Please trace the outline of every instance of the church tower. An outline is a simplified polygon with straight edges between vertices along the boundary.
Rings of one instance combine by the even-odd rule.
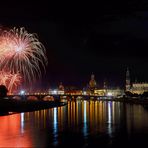
[[[130,91],[131,86],[130,83],[130,76],[129,69],[127,67],[126,76],[126,91]]]
[[[59,86],[58,89],[58,90],[63,91],[64,91],[64,87],[61,81]]]
[[[92,94],[93,92],[94,94],[94,89],[95,89],[97,84],[96,83],[94,74],[91,75],[91,80],[89,82],[89,88]]]

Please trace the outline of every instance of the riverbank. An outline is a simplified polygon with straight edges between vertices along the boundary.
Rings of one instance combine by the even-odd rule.
[[[46,109],[56,107],[63,106],[67,104],[68,103],[56,101],[47,101],[31,100],[23,100],[7,99],[0,99],[0,115],[4,115],[9,113],[10,112],[18,112],[16,113],[25,112],[35,111],[37,110]],[[122,102],[132,104],[140,104],[147,108],[148,108],[148,99],[136,98],[127,97],[124,97],[120,98],[100,99],[97,101],[111,101]]]
[[[148,99],[146,98],[142,98],[138,97],[134,98],[130,97],[122,97],[120,98],[102,98],[96,99],[94,100],[103,101],[109,101],[122,102],[132,104],[138,104],[143,105],[148,107]],[[90,99],[93,100],[95,99]]]
[[[0,115],[7,114],[10,112],[15,112],[19,113],[22,112],[28,112],[38,110],[51,108],[56,107],[63,106],[67,104],[63,102],[53,101],[44,101],[28,100],[19,100],[5,99],[1,99],[0,102]]]
[[[123,97],[124,102],[131,104],[138,104],[142,105],[145,109],[148,109],[148,99],[146,98],[139,98],[141,97],[134,98],[128,97],[130,98],[125,97],[124,99]]]
[[[137,97],[138,98],[127,97],[123,97],[121,98],[116,98],[110,99],[106,99],[106,101],[113,101],[118,102],[122,102],[130,104],[137,104],[141,105],[146,108],[148,109],[148,99],[147,98],[143,98]]]

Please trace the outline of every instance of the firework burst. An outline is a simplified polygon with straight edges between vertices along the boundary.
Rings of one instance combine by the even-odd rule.
[[[22,79],[21,75],[18,73],[14,74],[10,73],[12,72],[0,71],[0,83],[1,85],[5,85],[8,89],[9,93],[11,93],[15,91],[20,84]]]
[[[13,73],[17,73],[19,71],[23,78],[25,82],[30,82],[41,76],[41,72],[40,68],[43,67],[44,70],[47,63],[47,58],[45,53],[45,49],[41,42],[40,43],[36,35],[37,34],[32,34],[27,32],[24,28],[16,29],[18,28],[14,28],[8,31],[3,31],[2,35],[0,37],[0,54],[1,64],[0,69],[6,68],[7,69]]]
[[[47,65],[47,60],[45,48],[41,42],[40,43],[36,34],[33,34],[29,33],[24,29],[26,28],[12,28],[14,29],[0,31],[0,80],[1,78],[0,83],[4,84],[10,88],[7,89],[12,90],[12,82],[16,85],[18,81],[20,79],[17,77],[21,76],[21,77],[24,81],[24,83],[31,83],[35,80],[41,76],[41,68],[45,70],[45,66]],[[10,81],[10,86],[7,85],[8,81]],[[10,72],[4,72],[4,69],[8,69],[6,70]],[[15,83],[16,80],[16,84]]]

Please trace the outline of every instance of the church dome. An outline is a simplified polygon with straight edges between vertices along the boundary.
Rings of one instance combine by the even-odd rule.
[[[96,87],[96,83],[94,74],[91,75],[91,80],[89,82],[89,87],[92,88]]]

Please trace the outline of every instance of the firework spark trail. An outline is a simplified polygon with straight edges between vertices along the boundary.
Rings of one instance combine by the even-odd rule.
[[[0,69],[6,68],[11,71],[11,72],[16,73],[19,71],[22,75],[25,81],[29,82],[30,81],[40,77],[41,76],[41,72],[40,67],[42,66],[44,70],[47,63],[47,59],[44,46],[42,44],[37,38],[38,37],[34,34],[31,34],[27,32],[24,28],[19,28],[21,29],[14,28],[9,31],[5,31],[3,32],[1,37],[0,38],[0,50],[1,64]]]
[[[0,82],[4,84],[7,81],[4,78],[8,80],[15,85],[15,81],[18,80],[17,77],[18,73],[19,73],[24,81],[24,83],[32,83],[33,80],[35,80],[41,76],[41,66],[45,71],[45,67],[47,64],[46,50],[45,49],[41,42],[40,43],[36,34],[33,34],[29,33],[24,29],[26,28],[13,28],[13,29],[1,31],[1,28],[0,31],[0,71],[4,71],[2,70],[7,69],[7,71],[9,71],[9,77],[7,73],[1,72],[0,76],[4,75],[4,77]],[[10,90],[12,88],[12,84],[11,87],[9,86]],[[14,77],[11,76],[10,80],[10,75],[13,75]]]
[[[3,85],[4,85],[8,88],[9,92],[10,93],[12,93],[15,89],[16,91],[17,86],[21,83],[21,79],[22,79],[20,74],[18,73],[14,74],[10,73],[12,72],[0,71],[0,84]]]

